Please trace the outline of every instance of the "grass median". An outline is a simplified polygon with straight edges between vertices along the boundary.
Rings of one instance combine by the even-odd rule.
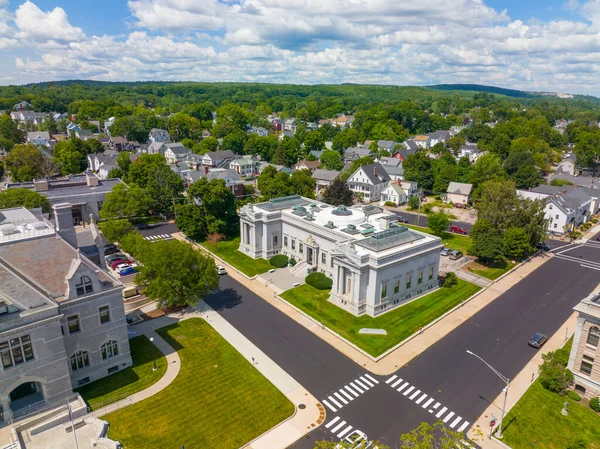
[[[471,246],[471,241],[470,237],[463,235],[448,232],[444,232],[441,236],[442,242],[443,245],[453,250],[457,250],[462,251],[464,255],[467,255]],[[435,235],[429,228],[418,226],[413,225],[403,224],[403,226],[420,231],[427,234]]]
[[[231,239],[223,240],[215,244],[207,241],[198,243],[211,252],[250,277],[264,273],[273,268],[267,260],[263,259],[254,259],[242,253],[238,249],[240,245],[240,237]]]
[[[161,449],[179,446],[218,449],[227,449],[241,447],[293,414],[294,405],[209,325],[202,319],[189,319],[156,331],[179,353],[181,360],[181,370],[176,379],[164,390],[145,400],[103,417],[110,423],[109,438],[120,441],[126,449]]]
[[[130,348],[134,365],[109,376],[93,382],[76,390],[93,410],[125,398],[150,386],[159,380],[166,371],[166,359],[160,351],[146,336],[142,335],[129,340]],[[156,360],[157,371],[153,371],[153,364]]]
[[[463,268],[467,271],[491,280],[495,280],[504,274],[508,271],[517,265],[511,262],[507,261],[503,261],[487,264],[483,264],[477,261],[473,261]]]
[[[366,352],[375,357],[380,355],[444,314],[480,290],[481,288],[458,278],[458,284],[450,289],[442,288],[386,313],[375,318],[364,315],[358,318],[326,300],[331,292],[316,289],[309,285],[304,285],[285,291],[281,296],[286,300],[329,328],[356,345]],[[360,328],[372,328],[383,329],[387,330],[387,335],[369,335],[359,334]]]

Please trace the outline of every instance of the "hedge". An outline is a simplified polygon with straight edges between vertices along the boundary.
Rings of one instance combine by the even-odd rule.
[[[289,260],[287,256],[282,254],[274,256],[269,260],[269,261],[271,265],[277,268],[283,268],[287,267]]]
[[[332,288],[333,281],[323,273],[319,272],[315,272],[310,274],[305,278],[305,282],[315,288],[319,290],[328,290]]]

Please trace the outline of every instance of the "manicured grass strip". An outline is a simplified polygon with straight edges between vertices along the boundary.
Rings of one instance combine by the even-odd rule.
[[[503,442],[515,449],[563,449],[579,438],[588,443],[587,449],[600,449],[600,416],[583,403],[578,403],[566,397],[545,390],[536,380],[504,419],[504,435]],[[569,404],[568,409],[568,416],[562,416],[561,411],[566,400]]]
[[[189,319],[156,331],[179,353],[181,360],[181,371],[172,384],[154,396],[108,415],[103,418],[110,423],[109,438],[120,441],[126,449],[162,449],[174,447],[224,449],[239,448],[293,414],[294,405],[267,380],[226,341],[202,319]]]
[[[470,237],[462,235],[452,233],[448,232],[444,232],[441,237],[443,245],[452,249],[453,250],[458,250],[463,252],[466,256],[471,246],[471,242]],[[403,224],[403,226],[423,232],[432,235],[434,235],[432,231],[429,228],[411,225]]]
[[[458,284],[450,289],[442,288],[376,318],[365,316],[357,317],[326,301],[331,292],[318,290],[309,285],[305,284],[286,291],[280,296],[320,322],[324,322],[326,326],[353,343],[371,355],[378,356],[402,341],[417,331],[422,327],[433,321],[478,291],[480,287],[458,279]],[[362,335],[358,333],[361,328],[372,328],[383,329],[387,330],[387,335]]]
[[[465,269],[470,272],[491,280],[494,280],[498,278],[514,267],[516,265],[506,261],[501,261],[503,262],[493,263],[488,265],[484,265],[478,262],[473,262],[467,265]]]
[[[238,250],[240,243],[240,237],[221,241],[215,244],[206,241],[199,243],[204,247],[210,251],[250,277],[264,273],[273,268],[267,260],[263,259],[253,259],[239,251]]]
[[[79,388],[77,390],[92,409],[100,408],[112,402],[123,399],[150,386],[159,380],[166,371],[166,359],[160,351],[146,336],[142,335],[129,340],[133,362],[133,366]],[[153,371],[153,363],[156,359],[157,370]]]

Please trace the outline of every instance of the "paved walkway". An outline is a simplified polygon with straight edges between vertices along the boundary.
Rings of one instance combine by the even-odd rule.
[[[353,345],[338,336],[322,325],[277,297],[275,292],[257,280],[252,280],[232,268],[228,273],[231,277],[322,339],[364,368],[377,375],[388,375],[394,372],[433,345],[497,298],[552,257],[553,254],[547,253],[531,258],[496,281],[465,304],[435,323],[382,358],[376,361]],[[174,238],[185,239],[179,234],[174,234]],[[229,267],[226,261],[222,263]]]
[[[507,400],[506,415],[515,404],[516,404],[532,383],[539,376],[538,368],[542,361],[542,354],[558,349],[564,345],[570,336],[574,333],[578,315],[575,311],[561,327],[536,354],[511,382]],[[469,437],[484,449],[505,449],[507,447],[494,438],[489,439],[490,422],[492,414],[499,420],[504,399],[504,393],[501,393],[492,403],[472,426],[468,434]],[[498,421],[496,425],[500,425]]]

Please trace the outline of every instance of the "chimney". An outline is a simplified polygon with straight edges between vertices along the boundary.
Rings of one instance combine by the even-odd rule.
[[[390,223],[396,218],[392,215],[385,215],[379,219],[379,224],[381,229],[384,230],[388,230],[390,227]]]
[[[56,230],[61,237],[68,243],[75,248],[77,248],[77,243],[76,232],[74,226],[72,211],[72,207],[70,203],[59,203],[53,205],[54,217]]]
[[[45,179],[41,179],[39,180],[34,180],[33,182],[35,191],[37,192],[44,191],[48,191],[49,187],[48,185],[48,181]]]
[[[95,174],[91,173],[86,173],[86,182],[87,186],[98,186],[99,184],[99,180],[97,176]]]
[[[376,176],[376,168],[377,167],[373,166],[373,175]]]

